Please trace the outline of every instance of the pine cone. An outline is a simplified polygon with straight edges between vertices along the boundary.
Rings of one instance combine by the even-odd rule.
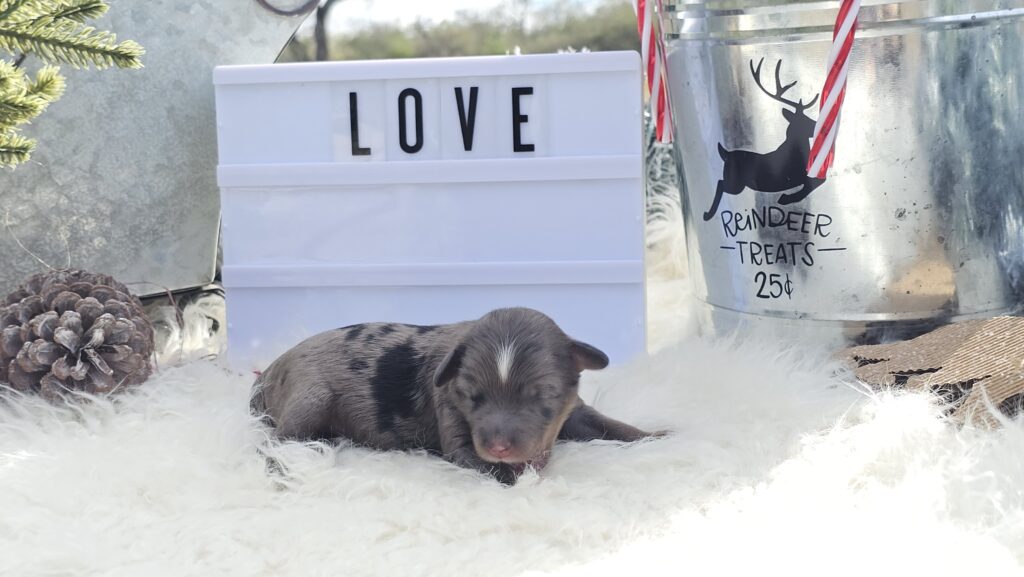
[[[37,392],[52,399],[69,390],[100,394],[145,381],[151,374],[150,360],[154,349],[154,333],[140,302],[124,285],[107,275],[71,270],[34,275],[21,287],[8,296],[5,305],[0,305],[0,381],[5,380],[15,389],[26,392]]]

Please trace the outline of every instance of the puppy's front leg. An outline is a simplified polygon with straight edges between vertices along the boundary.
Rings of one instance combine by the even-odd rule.
[[[606,416],[579,400],[578,404],[564,424],[558,436],[560,440],[580,441],[601,440],[610,440],[632,442],[648,437],[661,435],[649,433],[632,426],[610,418]]]
[[[511,485],[515,484],[517,476],[515,470],[510,466],[504,463],[492,463],[485,461],[478,456],[472,446],[467,447],[463,446],[450,452],[445,452],[444,458],[452,463],[465,468],[474,469],[492,476],[500,482],[507,485]]]

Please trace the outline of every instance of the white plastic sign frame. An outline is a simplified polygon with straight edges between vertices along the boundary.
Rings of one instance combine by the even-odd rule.
[[[360,322],[381,321],[435,324],[471,319],[500,306],[530,306],[549,314],[571,335],[604,349],[616,364],[646,351],[642,110],[641,64],[635,51],[516,56],[317,63],[218,67],[215,72],[224,258],[221,272],[227,296],[229,359],[259,369],[301,339],[316,332]]]

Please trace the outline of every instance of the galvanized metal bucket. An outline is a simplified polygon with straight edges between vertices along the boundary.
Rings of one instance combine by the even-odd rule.
[[[800,334],[816,327],[840,328],[848,338],[877,341],[879,329],[911,332],[941,322],[1017,311],[1024,285],[1024,0],[979,0],[863,1],[833,168],[824,181],[809,179],[801,172],[806,162],[839,1],[693,0],[667,8],[662,23],[667,37],[668,83],[673,110],[692,278],[704,306],[702,325],[715,333],[770,323]]]
[[[215,65],[272,62],[300,24],[298,0],[274,0],[266,5],[277,8],[276,14],[252,0],[169,0],[158,2],[117,2],[102,25],[145,46],[144,69],[135,71],[62,70],[68,78],[68,93],[25,131],[40,141],[32,160],[13,172],[0,172],[0,294],[6,294],[31,274],[44,270],[32,252],[55,267],[69,266],[111,274],[142,296],[201,287],[215,279],[220,215],[216,179],[217,149],[212,72]],[[39,63],[29,58],[29,67]]]

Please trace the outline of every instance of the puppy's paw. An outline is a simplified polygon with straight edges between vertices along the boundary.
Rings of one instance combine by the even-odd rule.
[[[497,480],[504,485],[511,486],[515,484],[522,469],[517,469],[515,466],[504,463],[498,463],[491,466],[488,472]]]

